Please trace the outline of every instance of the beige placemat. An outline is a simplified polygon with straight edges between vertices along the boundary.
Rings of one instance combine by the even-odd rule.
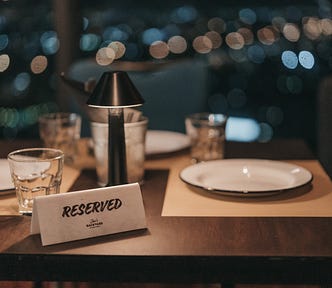
[[[0,215],[19,215],[18,211],[18,207],[17,200],[14,190],[13,192],[2,196],[0,196]],[[68,191],[75,181],[80,174],[80,170],[69,166],[64,166],[63,173],[62,182],[60,188],[60,193],[64,193]]]
[[[199,189],[193,189],[181,181],[179,177],[180,171],[191,163],[188,157],[182,157],[174,161],[170,166],[170,172],[165,195],[162,216],[191,216],[252,217],[332,217],[332,182],[317,160],[307,160],[287,161],[287,162],[299,165],[307,169],[313,173],[313,180],[312,185],[307,185],[301,188],[283,192],[277,195],[272,196],[255,198],[231,197],[218,195]]]

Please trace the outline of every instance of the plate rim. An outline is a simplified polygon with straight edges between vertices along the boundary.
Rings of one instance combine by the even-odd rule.
[[[251,197],[258,196],[265,196],[280,193],[286,191],[292,190],[306,185],[312,182],[313,178],[312,172],[305,168],[299,165],[279,160],[262,159],[252,158],[228,158],[226,159],[221,159],[203,162],[197,163],[198,164],[193,164],[182,169],[179,174],[180,179],[185,183],[190,186],[197,188],[202,189],[209,192],[231,196],[247,196]],[[245,191],[237,190],[223,189],[207,187],[203,185],[199,185],[191,183],[191,182],[184,179],[182,173],[189,168],[198,167],[197,165],[205,165],[211,163],[221,162],[221,161],[225,162],[225,160],[234,162],[237,161],[266,162],[285,165],[290,165],[299,168],[307,173],[309,177],[304,181],[300,184],[285,188],[271,189],[266,190],[262,191],[254,190]]]

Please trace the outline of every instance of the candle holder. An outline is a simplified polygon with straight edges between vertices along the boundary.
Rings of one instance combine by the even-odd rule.
[[[111,71],[104,73],[98,82],[89,98],[88,97],[87,105],[91,107],[103,109],[108,109],[108,184],[105,186],[111,186],[125,184],[127,183],[126,147],[125,145],[124,116],[123,109],[125,108],[141,106],[144,102],[144,101],[140,94],[130,79],[127,73],[123,71]]]

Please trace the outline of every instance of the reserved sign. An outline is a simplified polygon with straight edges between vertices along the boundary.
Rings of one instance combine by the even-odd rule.
[[[93,237],[110,234],[146,228],[145,212],[140,187],[138,183],[79,191],[67,193],[36,197],[34,200],[31,227],[31,234],[41,234],[42,245],[48,245]]]

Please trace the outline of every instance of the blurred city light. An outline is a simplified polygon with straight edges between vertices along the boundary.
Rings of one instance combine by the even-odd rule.
[[[39,74],[43,72],[44,72],[48,65],[48,61],[46,57],[42,55],[38,55],[32,59],[30,67],[32,72],[35,74]]]
[[[289,69],[295,69],[297,67],[298,63],[298,59],[296,54],[292,51],[284,51],[282,54],[281,59],[283,64]]]
[[[167,44],[165,42],[161,41],[154,41],[150,46],[149,51],[151,56],[156,59],[161,59],[166,58],[169,53],[169,49]]]
[[[229,117],[227,121],[226,132],[226,139],[229,141],[248,142],[257,141],[260,136],[261,132],[261,128],[259,124],[254,119],[237,117]]]
[[[208,53],[212,50],[213,46],[213,44],[211,40],[206,36],[199,36],[195,38],[192,45],[193,45],[194,50],[199,53],[204,54]]]
[[[307,51],[301,51],[299,54],[299,62],[303,67],[307,69],[311,69],[314,65],[315,64],[315,60],[313,54],[311,52]]]
[[[116,55],[114,50],[111,48],[107,47],[103,47],[98,50],[96,54],[96,61],[99,65],[103,66],[110,65],[114,60]]]
[[[8,35],[4,34],[0,34],[0,51],[5,49],[8,45],[9,41]]]
[[[170,52],[171,52],[175,54],[179,54],[184,53],[187,49],[187,42],[185,38],[181,36],[174,36],[170,38],[169,37],[168,44],[167,42]]]
[[[253,9],[248,8],[244,8],[239,11],[239,17],[242,22],[246,24],[252,25],[256,22],[257,18],[256,14]]]
[[[81,37],[80,43],[80,47],[82,51],[92,51],[96,50],[100,43],[101,39],[101,37],[95,34],[89,33],[87,34],[83,34]]]
[[[236,32],[232,32],[228,34],[227,35],[225,40],[228,46],[233,49],[236,50],[242,49],[245,43],[244,38],[241,33]]]
[[[9,66],[10,62],[10,59],[8,55],[7,54],[3,54],[1,55],[0,56],[0,72],[4,72]]]
[[[40,39],[40,41],[43,51],[46,55],[50,55],[54,54],[58,51],[59,47],[59,41],[57,37],[57,33],[54,31],[47,31],[43,33]]]
[[[154,28],[149,28],[143,32],[142,38],[142,42],[147,45],[151,45],[152,43],[156,41],[160,41],[164,40],[164,34],[160,29]]]
[[[76,60],[92,59],[98,65],[105,66],[112,65],[115,60],[139,62],[144,61],[175,61],[183,58],[206,61],[208,73],[209,89],[206,93],[210,110],[241,117],[230,117],[233,129],[241,131],[240,136],[234,136],[233,139],[253,139],[264,142],[270,141],[274,137],[288,134],[287,129],[293,129],[293,133],[310,133],[300,130],[292,116],[301,112],[301,117],[305,117],[306,109],[311,109],[319,81],[332,70],[332,5],[330,1],[322,0],[295,5],[270,3],[266,5],[246,3],[240,5],[236,0],[231,6],[217,1],[212,3],[186,1],[186,5],[170,2],[148,5],[139,1],[135,4],[125,6],[120,2],[110,6],[109,1],[100,0],[98,4],[87,1],[80,1],[80,13],[81,30]],[[16,137],[23,130],[36,123],[39,113],[56,109],[56,67],[61,45],[59,36],[55,28],[55,16],[51,1],[41,1],[30,6],[30,1],[17,3],[10,1],[3,1],[6,8],[0,12],[0,128],[0,137]],[[295,122],[285,127],[284,123],[290,119]]]
[[[171,20],[176,23],[186,23],[194,21],[197,18],[198,14],[198,13],[195,7],[189,5],[187,6],[182,6],[178,8],[175,9],[171,15]]]

